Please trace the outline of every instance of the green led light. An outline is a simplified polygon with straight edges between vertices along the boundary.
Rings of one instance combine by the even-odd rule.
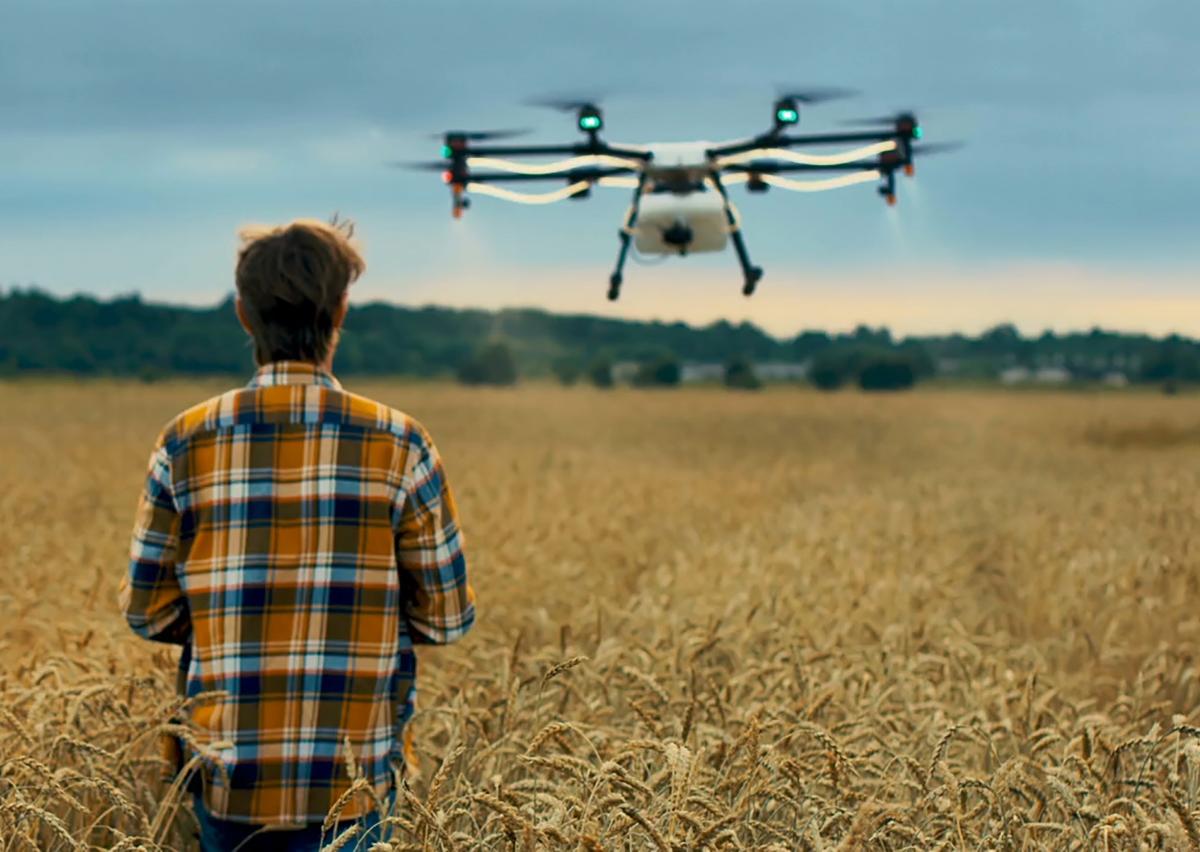
[[[601,126],[601,117],[594,115],[584,115],[579,118],[579,127],[584,130],[598,130]]]
[[[921,139],[923,136],[923,132],[922,127],[918,125],[913,128],[912,134],[914,139]]]
[[[780,123],[788,124],[797,123],[799,118],[799,115],[797,110],[789,108],[782,108],[777,110],[776,117]]]
[[[444,144],[441,148],[441,156],[444,158],[450,158],[452,155],[452,150],[450,146]]]

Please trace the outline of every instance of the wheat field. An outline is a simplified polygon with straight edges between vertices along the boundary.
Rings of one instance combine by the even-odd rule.
[[[392,839],[374,849],[1200,849],[1200,611],[1200,398],[1130,394],[922,392],[898,396],[822,395],[784,387],[753,395],[707,389],[649,392],[529,387],[494,392],[424,384],[347,383],[421,418],[439,441],[462,511],[481,620],[462,645],[424,652],[415,738],[422,768],[389,818]],[[191,849],[194,823],[177,786],[163,780],[155,739],[172,715],[174,654],[129,634],[115,607],[135,499],[154,434],[174,412],[223,388],[212,383],[59,382],[0,384],[0,849]],[[331,848],[367,848],[352,835],[329,839]]]

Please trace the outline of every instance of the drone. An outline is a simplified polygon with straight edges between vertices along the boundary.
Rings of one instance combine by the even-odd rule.
[[[794,132],[803,108],[851,94],[841,89],[811,89],[784,93],[775,101],[771,129],[752,137],[721,143],[702,141],[631,145],[602,140],[603,111],[592,100],[553,100],[538,103],[575,114],[576,126],[585,138],[575,143],[535,145],[494,144],[522,131],[449,131],[442,135],[441,161],[401,165],[439,171],[451,192],[453,217],[460,218],[475,194],[526,204],[544,204],[588,198],[595,186],[633,189],[632,199],[619,232],[619,251],[607,294],[609,300],[618,300],[631,244],[640,256],[675,256],[722,251],[731,240],[744,278],[743,294],[753,295],[764,270],[752,263],[744,241],[741,217],[727,189],[742,182],[750,193],[766,193],[770,188],[799,192],[817,192],[877,181],[879,193],[890,206],[896,204],[896,170],[914,175],[914,157],[955,146],[915,144],[924,137],[922,128],[912,111],[853,121],[872,130],[799,135]],[[498,184],[526,184],[536,182],[557,182],[565,185],[545,192],[521,192]],[[802,153],[792,149],[852,144],[858,147],[831,154]],[[550,162],[527,162],[508,157],[564,157]],[[787,176],[801,172],[810,176],[806,181]]]

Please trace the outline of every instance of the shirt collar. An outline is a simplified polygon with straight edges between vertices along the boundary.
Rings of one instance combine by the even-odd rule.
[[[309,362],[295,361],[277,361],[261,366],[257,371],[249,383],[249,387],[267,387],[287,385],[317,385],[333,389],[340,389],[341,385],[333,375]]]

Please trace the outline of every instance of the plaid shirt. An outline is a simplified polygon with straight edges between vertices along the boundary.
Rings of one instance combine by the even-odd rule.
[[[320,821],[350,783],[342,744],[348,737],[355,758],[381,795],[391,787],[392,767],[403,759],[403,727],[414,709],[416,664],[413,643],[451,643],[466,633],[474,619],[473,592],[468,584],[455,505],[433,443],[421,425],[400,412],[344,391],[333,377],[307,364],[281,361],[261,368],[249,385],[189,409],[166,426],[153,452],[133,534],[129,573],[122,585],[120,603],[131,629],[147,639],[187,645],[186,686],[192,724],[219,755],[227,776],[209,766],[204,802],[215,817],[247,823],[290,824]],[[366,806],[352,802],[343,815],[354,816]]]

